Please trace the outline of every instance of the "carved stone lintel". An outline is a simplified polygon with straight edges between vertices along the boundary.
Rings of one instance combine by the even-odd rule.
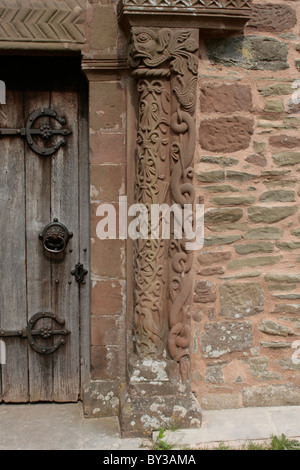
[[[118,11],[119,19],[126,30],[136,26],[159,27],[167,27],[171,24],[173,28],[180,28],[185,27],[191,29],[195,28],[204,30],[207,32],[217,31],[219,35],[223,34],[227,31],[241,30],[244,25],[251,17],[251,6],[252,0],[222,0],[220,1],[204,0],[121,0],[118,5]]]

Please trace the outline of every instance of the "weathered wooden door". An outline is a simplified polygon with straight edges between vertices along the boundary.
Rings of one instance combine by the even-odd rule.
[[[0,56],[0,78],[6,83],[6,105],[0,105],[0,168],[0,223],[1,227],[0,246],[1,273],[0,288],[0,339],[6,350],[6,363],[1,365],[0,384],[0,400],[6,403],[48,401],[65,402],[76,401],[80,398],[82,361],[84,362],[81,337],[82,317],[87,314],[86,304],[88,284],[78,283],[73,272],[78,261],[88,268],[88,237],[87,210],[84,206],[88,189],[86,185],[87,155],[85,147],[87,141],[84,106],[84,87],[77,58],[25,57],[10,57]],[[52,246],[50,237],[46,246],[40,236],[47,224],[51,223],[55,218],[74,234],[65,246],[62,241],[64,233],[53,235]],[[9,135],[7,129],[20,130]],[[51,245],[54,251],[46,251]],[[58,119],[50,113],[56,112]],[[65,321],[64,326],[57,319]]]

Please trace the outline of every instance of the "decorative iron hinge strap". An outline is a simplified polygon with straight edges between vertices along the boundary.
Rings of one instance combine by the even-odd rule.
[[[40,337],[44,339],[48,339],[55,335],[65,336],[70,334],[70,331],[66,329],[53,329],[47,326],[42,326],[38,329],[32,329],[37,321],[44,318],[49,318],[57,322],[60,326],[64,326],[65,321],[58,318],[54,313],[50,312],[39,312],[34,315],[31,318],[28,322],[26,329],[16,330],[5,330],[0,327],[0,337],[18,337],[27,338],[28,342],[32,349],[41,354],[50,354],[54,352],[58,349],[60,345],[65,344],[65,339],[61,338],[54,344],[50,346],[41,345],[36,342],[35,337]]]
[[[26,137],[29,146],[36,154],[43,156],[51,156],[58,151],[60,147],[66,145],[66,139],[59,140],[53,147],[40,147],[34,140],[33,136],[38,136],[46,141],[56,135],[62,135],[66,137],[72,133],[69,129],[64,128],[56,129],[47,124],[43,124],[40,128],[32,128],[33,124],[41,117],[47,117],[55,119],[59,124],[64,125],[66,121],[65,118],[59,116],[54,110],[47,108],[43,109],[39,109],[33,112],[29,117],[25,128],[16,129],[0,128],[0,138],[4,136],[15,136]]]

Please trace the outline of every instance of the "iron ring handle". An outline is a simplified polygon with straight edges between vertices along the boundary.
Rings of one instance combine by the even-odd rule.
[[[49,252],[52,253],[60,253],[64,251],[66,246],[66,242],[64,238],[62,236],[58,235],[54,236],[55,235],[49,235],[44,238],[44,249]],[[54,242],[55,239],[55,244]]]

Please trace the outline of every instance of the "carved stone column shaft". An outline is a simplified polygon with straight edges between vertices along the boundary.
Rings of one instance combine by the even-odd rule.
[[[155,74],[147,74],[143,71],[136,70],[137,86],[139,97],[139,113],[137,137],[136,168],[136,186],[135,203],[144,205],[147,210],[148,224],[143,229],[143,238],[139,238],[135,241],[134,250],[134,278],[135,282],[134,291],[134,318],[136,349],[138,356],[142,358],[149,356],[156,358],[164,357],[166,350],[166,336],[168,325],[166,298],[166,242],[161,235],[161,224],[159,220],[157,226],[152,226],[155,222],[151,216],[151,208],[155,205],[160,205],[166,202],[169,186],[168,176],[169,170],[169,140],[170,86],[169,81],[162,76]],[[157,234],[154,238],[153,229],[157,230]]]

